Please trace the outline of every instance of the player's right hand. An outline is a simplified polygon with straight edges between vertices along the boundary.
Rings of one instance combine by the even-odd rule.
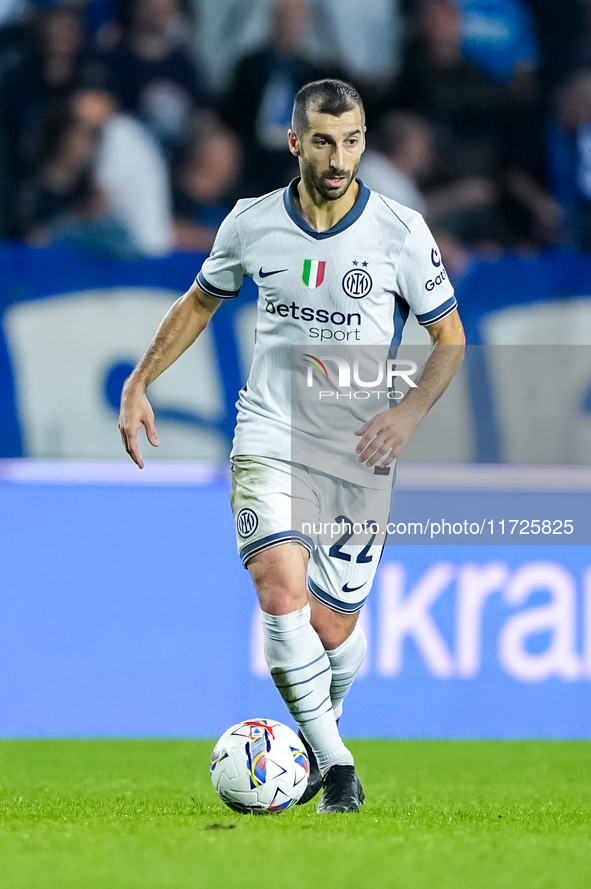
[[[144,462],[139,450],[138,439],[138,432],[141,426],[145,427],[147,439],[154,448],[160,445],[154,423],[154,414],[143,388],[126,384],[122,392],[119,422],[118,426],[125,449],[131,458],[140,469],[144,469]]]

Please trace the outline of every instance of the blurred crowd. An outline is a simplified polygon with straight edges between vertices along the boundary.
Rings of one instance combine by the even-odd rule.
[[[424,213],[452,270],[460,270],[475,252],[536,251],[556,244],[591,251],[591,0],[128,0],[3,0],[0,4],[0,238],[21,238],[34,245],[70,245],[112,257],[162,256],[173,250],[209,251],[221,221],[238,197],[257,195],[284,185],[297,174],[297,164],[286,148],[293,96],[306,81],[333,75],[355,83],[367,104],[368,144],[359,175],[373,189]]]

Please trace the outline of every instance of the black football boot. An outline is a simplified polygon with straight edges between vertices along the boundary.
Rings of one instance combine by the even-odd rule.
[[[318,814],[331,813],[359,812],[360,807],[365,801],[365,795],[360,780],[355,771],[354,766],[346,765],[333,765],[323,777],[323,795],[317,810]]]

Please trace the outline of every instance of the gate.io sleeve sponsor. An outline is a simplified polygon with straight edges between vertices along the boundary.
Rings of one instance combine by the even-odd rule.
[[[410,224],[410,230],[401,252],[397,269],[396,282],[397,293],[405,299],[421,325],[427,326],[442,319],[456,308],[457,302],[435,241],[429,229],[421,216],[417,214]]]

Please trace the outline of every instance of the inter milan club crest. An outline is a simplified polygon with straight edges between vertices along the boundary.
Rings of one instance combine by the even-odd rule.
[[[237,526],[238,532],[242,538],[248,538],[255,532],[258,526],[258,517],[255,511],[249,508],[242,508],[238,514],[237,519]]]
[[[302,278],[306,286],[310,289],[317,289],[323,282],[325,274],[326,261],[308,260],[304,261]]]
[[[342,283],[343,290],[348,296],[354,299],[360,299],[368,295],[372,288],[373,284],[372,279],[368,272],[363,268],[353,268],[345,274]]]

